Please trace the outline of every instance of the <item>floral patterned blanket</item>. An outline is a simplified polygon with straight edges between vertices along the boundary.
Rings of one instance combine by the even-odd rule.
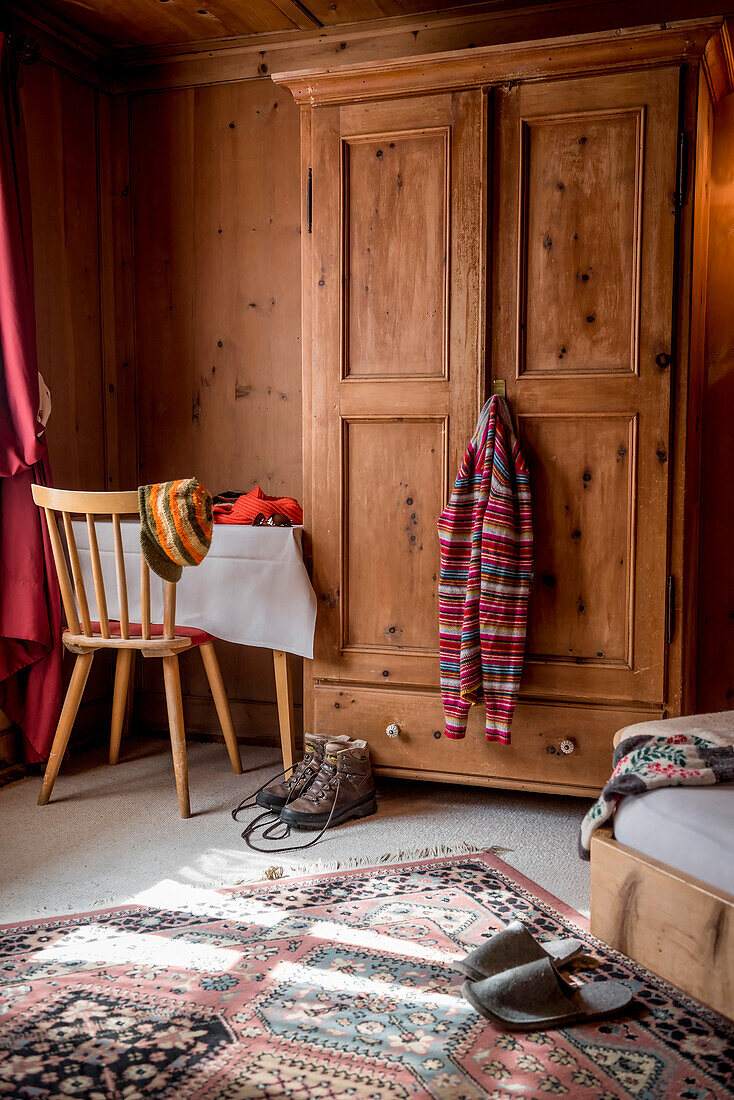
[[[613,819],[618,804],[623,796],[641,794],[659,787],[694,785],[710,785],[734,780],[734,711],[718,714],[702,715],[643,723],[629,727],[629,734],[622,738],[613,755],[613,771],[599,798],[584,817],[579,834],[579,854],[584,859],[589,860],[591,839],[596,830]]]

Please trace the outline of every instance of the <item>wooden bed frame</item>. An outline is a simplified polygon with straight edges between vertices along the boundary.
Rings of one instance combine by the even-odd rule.
[[[600,829],[591,841],[591,928],[592,934],[710,1007],[734,1020],[734,897],[614,840],[611,829]]]

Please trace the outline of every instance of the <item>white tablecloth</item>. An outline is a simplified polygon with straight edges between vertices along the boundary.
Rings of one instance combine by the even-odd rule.
[[[177,588],[176,625],[200,628],[225,641],[280,650],[312,659],[317,603],[302,557],[302,527],[286,528],[215,524],[211,548],[199,567],[185,567]],[[140,622],[140,567],[139,520],[122,518],[121,525],[127,579],[130,622]],[[112,523],[102,519],[95,521],[110,619],[119,618]],[[92,618],[96,617],[93,581],[85,520],[74,520],[73,525]],[[163,582],[151,572],[151,622],[163,622]]]

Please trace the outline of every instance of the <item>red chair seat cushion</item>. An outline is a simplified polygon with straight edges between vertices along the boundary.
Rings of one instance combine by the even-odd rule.
[[[201,629],[176,625],[175,634],[179,637],[183,636],[191,638],[191,648],[216,640],[213,636]],[[142,638],[142,625],[135,623],[129,623],[130,638]],[[114,637],[121,637],[120,621],[109,620],[110,635]],[[151,635],[156,638],[163,637],[163,624],[151,624]],[[100,623],[93,620],[90,625],[93,633],[97,634],[101,632]]]

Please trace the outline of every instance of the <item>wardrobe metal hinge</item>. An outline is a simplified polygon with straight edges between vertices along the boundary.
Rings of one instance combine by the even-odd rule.
[[[313,202],[312,179],[312,168],[309,167],[307,177],[306,208],[307,233],[312,233],[312,206]]]
[[[668,575],[667,582],[666,632],[666,641],[669,646],[672,643],[675,630],[675,579],[672,575]]]
[[[688,133],[683,129],[679,134],[675,201],[678,208],[682,207],[686,203],[688,182]]]

